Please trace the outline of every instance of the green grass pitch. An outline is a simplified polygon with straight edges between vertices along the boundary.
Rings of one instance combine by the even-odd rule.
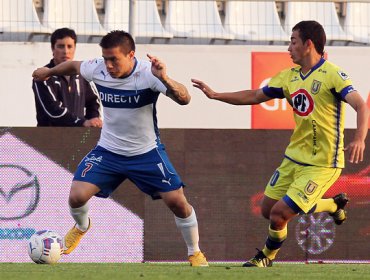
[[[241,263],[210,263],[210,267],[191,268],[187,263],[174,264],[154,263],[137,263],[133,264],[129,263],[60,263],[53,265],[40,265],[32,263],[0,263],[0,279],[9,279],[16,280],[20,279],[31,280],[38,280],[42,279],[49,280],[65,280],[86,279],[90,280],[97,279],[109,280],[118,279],[123,280],[128,279],[155,280],[153,279],[170,280],[178,279],[185,280],[208,280],[266,279],[274,280],[283,279],[314,279],[337,280],[344,279],[348,280],[359,279],[370,279],[370,264],[296,264],[276,263],[270,268],[245,268],[241,267]]]

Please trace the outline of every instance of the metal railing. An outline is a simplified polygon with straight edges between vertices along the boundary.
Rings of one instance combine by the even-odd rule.
[[[297,14],[302,7],[307,8],[302,1],[296,1],[297,5],[293,5],[294,1],[282,0],[277,1],[259,0],[250,1],[246,0],[139,0],[0,0],[0,41],[48,41],[51,33],[57,28],[66,26],[75,29],[80,42],[95,42],[112,29],[121,29],[129,31],[136,39],[137,43],[182,44],[287,44],[290,34],[291,20],[299,20],[299,17],[291,17],[292,13]],[[329,41],[333,44],[342,45],[368,45],[370,41],[370,0],[337,0],[333,1],[323,0],[307,0],[311,5],[313,9],[304,10],[305,17],[319,18],[329,35]],[[329,33],[334,33],[332,41]]]

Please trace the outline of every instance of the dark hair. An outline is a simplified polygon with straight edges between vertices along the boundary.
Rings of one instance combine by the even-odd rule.
[[[303,42],[304,43],[309,39],[313,42],[316,50],[319,54],[324,55],[324,47],[326,43],[326,35],[324,29],[321,24],[315,21],[302,21],[298,23],[292,28],[292,31],[299,31],[299,36]]]
[[[110,48],[121,47],[121,51],[125,54],[127,54],[131,51],[135,51],[135,43],[131,35],[127,32],[120,30],[114,30],[112,31],[111,31],[102,38],[99,44],[101,48],[106,49]]]
[[[73,39],[75,44],[77,43],[77,37],[75,32],[73,29],[65,28],[59,28],[61,29],[57,29],[51,34],[50,43],[51,41],[51,46],[53,49],[55,45],[57,40],[59,39],[63,39],[67,37],[69,37]]]

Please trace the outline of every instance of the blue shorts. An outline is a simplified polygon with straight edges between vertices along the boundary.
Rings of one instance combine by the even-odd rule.
[[[160,199],[159,192],[169,192],[180,188],[184,186],[183,182],[172,165],[167,155],[163,143],[156,148],[141,155],[133,156],[129,157],[110,152],[102,147],[97,146],[86,155],[77,168],[73,180],[92,183],[101,189],[95,196],[107,198],[124,180],[128,179],[132,181],[140,190],[149,195],[154,199]]]

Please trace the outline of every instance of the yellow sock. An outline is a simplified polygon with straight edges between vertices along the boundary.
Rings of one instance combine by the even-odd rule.
[[[276,255],[278,252],[283,243],[287,237],[287,227],[281,230],[273,230],[269,225],[269,232],[267,240],[265,245],[262,251],[266,257],[267,257],[271,260],[275,259]]]
[[[337,204],[335,203],[333,198],[330,198],[326,199],[321,199],[317,202],[315,211],[313,212],[316,213],[325,212],[334,213],[337,209]]]

